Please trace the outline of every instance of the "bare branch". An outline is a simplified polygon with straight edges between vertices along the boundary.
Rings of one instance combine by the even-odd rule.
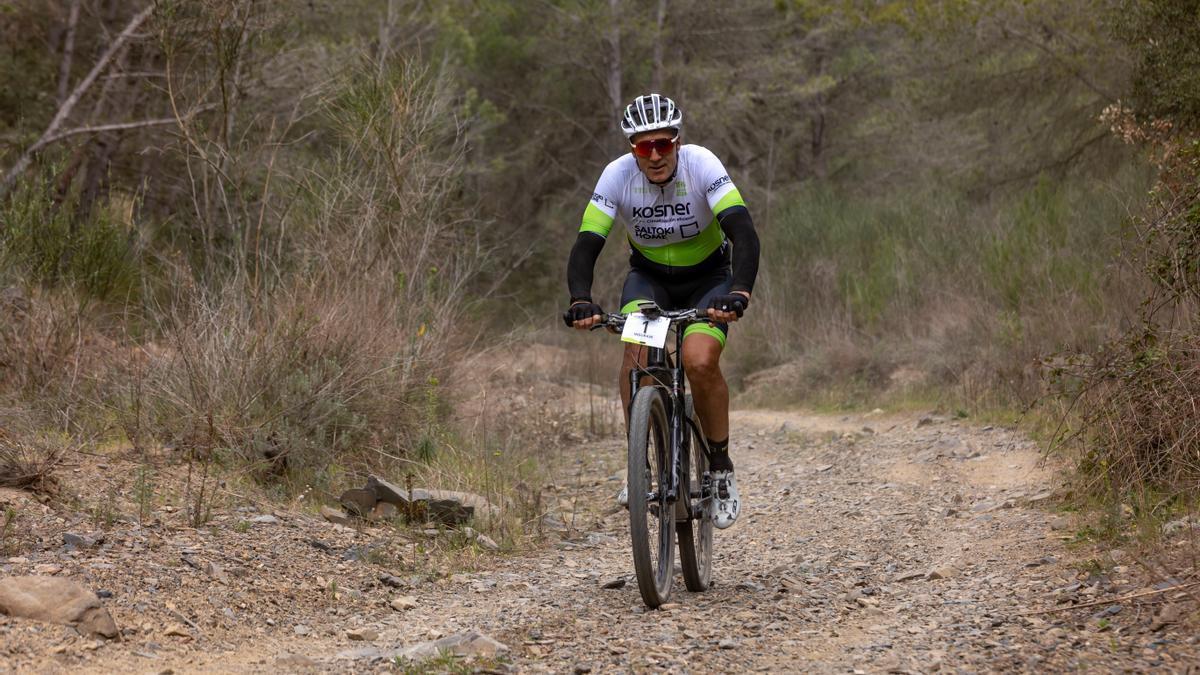
[[[114,131],[135,129],[179,123],[180,120],[175,117],[170,117],[118,123],[106,124],[69,129],[58,133],[44,142],[42,148],[68,137],[86,134],[93,134]],[[215,108],[216,104],[201,106],[183,115],[182,119],[186,120],[198,114]]]
[[[22,154],[0,182],[0,198],[4,197],[16,179],[31,163],[33,158],[58,132],[59,128],[71,113],[79,101],[114,58],[125,46],[137,30],[154,12],[155,5],[151,4],[133,17],[125,28],[109,46],[96,63],[88,74],[75,88],[67,99],[65,100],[41,137]]]
[[[997,22],[1001,29],[1023,42],[1041,51],[1087,88],[1105,100],[1116,100],[1117,96],[1113,92],[1107,91],[1086,75],[1078,64],[1073,63],[1059,54],[1043,41],[1034,38],[1005,22]]]
[[[60,63],[57,101],[61,106],[67,99],[71,68],[74,52],[76,27],[78,22],[81,0],[72,0],[69,13],[66,31],[63,42],[62,57]]]

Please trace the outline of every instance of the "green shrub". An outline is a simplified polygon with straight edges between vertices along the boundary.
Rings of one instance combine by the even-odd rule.
[[[66,284],[82,290],[91,298],[125,300],[138,292],[140,281],[139,262],[129,224],[118,223],[109,209],[94,209],[92,214],[79,216],[73,197],[56,202],[52,195],[53,185],[51,176],[35,175],[19,181],[11,197],[0,204],[0,259],[12,274],[30,282],[48,285]]]

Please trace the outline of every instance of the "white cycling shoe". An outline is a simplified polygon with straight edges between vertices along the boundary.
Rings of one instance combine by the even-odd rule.
[[[739,515],[740,505],[735,476],[733,471],[713,471],[712,476],[715,493],[712,503],[712,514],[714,525],[719,529],[726,529],[733,525]]]
[[[616,498],[618,504],[623,507],[628,508],[628,486],[626,483],[622,488],[618,494]]]

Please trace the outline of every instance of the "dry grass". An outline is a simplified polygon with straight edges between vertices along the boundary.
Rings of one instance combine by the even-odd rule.
[[[71,448],[70,444],[44,434],[37,434],[29,431],[29,421],[13,411],[0,411],[0,487],[23,489],[42,494],[55,494],[59,487],[55,473]]]
[[[1141,480],[1166,480],[1189,492],[1200,486],[1200,417],[1197,407],[1200,402],[1200,336],[1189,333],[1160,337],[1158,344],[1140,353],[1123,355],[1104,367],[1105,371],[1114,376],[1084,396],[1084,406],[1092,411],[1084,414],[1093,421],[1106,446],[1120,447],[1122,451],[1107,460],[1109,466],[1129,466],[1129,475]]]
[[[1111,513],[1136,519],[1143,533],[1156,539],[1160,523],[1182,511],[1195,509],[1200,477],[1200,335],[1196,321],[1200,298],[1200,192],[1195,178],[1200,174],[1200,141],[1173,133],[1170,126],[1154,123],[1142,128],[1130,113],[1117,115],[1113,130],[1150,148],[1160,173],[1146,217],[1134,219],[1128,255],[1143,273],[1145,292],[1137,327],[1098,349],[1070,353],[1052,363],[1049,371],[1058,403],[1065,409],[1053,441],[1075,452],[1083,480],[1082,494],[1109,506]]]
[[[188,175],[194,204],[211,205],[214,188],[245,201],[217,210],[201,209],[178,217],[202,219],[198,231],[237,232],[232,238],[207,240],[194,256],[169,247],[141,250],[145,286],[134,299],[96,298],[61,274],[36,291],[7,291],[0,298],[0,401],[11,400],[45,424],[78,436],[130,443],[136,456],[148,458],[163,446],[195,470],[187,489],[188,508],[202,522],[214,474],[249,475],[287,495],[315,492],[325,497],[393,462],[427,465],[440,450],[453,447],[464,458],[441,468],[449,473],[473,463],[474,439],[461,440],[449,421],[453,400],[444,383],[453,365],[472,347],[480,326],[467,318],[480,297],[480,274],[490,260],[469,207],[462,205],[464,136],[451,92],[438,74],[399,63],[389,68],[348,68],[312,96],[327,139],[319,156],[287,151],[264,175],[245,179],[200,160],[193,144],[175,148],[196,170]],[[0,287],[35,288],[39,280],[26,252],[32,237],[0,239]],[[45,201],[40,196],[21,203],[35,216]],[[41,221],[27,217],[28,233]],[[247,167],[262,158],[246,155]],[[506,453],[491,464],[510,462]]]

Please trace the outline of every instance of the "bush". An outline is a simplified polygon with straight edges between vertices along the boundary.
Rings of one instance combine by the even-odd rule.
[[[1076,439],[1084,450],[1079,466],[1100,494],[1119,497],[1152,489],[1171,496],[1194,495],[1200,483],[1200,419],[1194,414],[1200,402],[1200,335],[1184,331],[1165,331],[1149,328],[1073,364],[1060,365],[1054,373],[1061,394],[1074,393],[1073,427],[1059,440]]]
[[[313,479],[332,464],[390,456],[412,456],[442,411],[429,402],[470,331],[464,320],[469,306],[469,289],[481,256],[465,215],[453,202],[459,185],[462,144],[446,94],[435,75],[407,66],[381,73],[358,71],[339,84],[325,110],[329,127],[341,134],[337,152],[308,169],[285,192],[298,196],[287,221],[271,229],[281,233],[279,262],[256,275],[194,280],[189,269],[177,269],[176,294],[165,308],[155,311],[162,340],[147,352],[144,378],[152,425],[165,441]]]
[[[85,215],[78,213],[73,194],[56,202],[52,195],[54,178],[48,173],[20,180],[14,193],[0,203],[0,267],[7,267],[9,275],[17,275],[30,282],[48,285],[68,285],[95,299],[136,300],[140,282],[139,256],[135,248],[130,222],[120,222],[113,208],[102,208]],[[113,195],[112,200],[120,202],[120,196]]]
[[[0,410],[0,487],[27,489],[42,493],[53,492],[58,488],[54,472],[63,461],[69,446],[56,438],[30,433],[28,422],[11,410]]]
[[[1160,175],[1146,216],[1134,219],[1128,254],[1148,282],[1138,327],[1098,351],[1074,353],[1060,360],[1051,371],[1055,394],[1068,405],[1056,443],[1079,450],[1079,468],[1088,481],[1088,494],[1119,503],[1127,499],[1146,507],[1151,519],[1162,519],[1179,505],[1192,503],[1200,483],[1200,424],[1195,413],[1200,401],[1200,255],[1200,140],[1164,120],[1144,122],[1132,111],[1113,107],[1106,113],[1117,134],[1148,149]]]

